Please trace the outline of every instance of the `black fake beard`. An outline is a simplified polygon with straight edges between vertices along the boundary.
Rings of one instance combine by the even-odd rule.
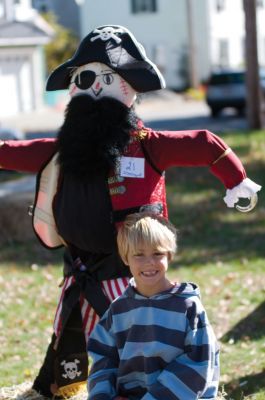
[[[63,172],[72,174],[81,179],[107,173],[117,165],[118,157],[120,157],[130,140],[130,133],[137,128],[137,116],[132,108],[128,108],[122,103],[112,98],[103,98],[96,100],[86,94],[74,96],[68,104],[65,115],[65,119],[63,124],[59,131],[58,136],[59,162]]]

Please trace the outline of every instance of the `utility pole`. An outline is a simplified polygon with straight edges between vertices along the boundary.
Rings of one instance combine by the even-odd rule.
[[[189,71],[189,76],[190,86],[193,88],[198,88],[199,84],[198,74],[197,55],[197,51],[195,39],[194,28],[194,19],[193,0],[187,0],[187,10],[188,30],[188,34],[189,38],[188,43],[189,43],[188,47]]]
[[[244,0],[245,23],[246,37],[245,45],[246,51],[246,76],[247,98],[247,116],[250,129],[261,129],[262,125],[261,114],[261,93],[259,77],[259,65],[258,61],[257,40],[256,8],[256,0]]]

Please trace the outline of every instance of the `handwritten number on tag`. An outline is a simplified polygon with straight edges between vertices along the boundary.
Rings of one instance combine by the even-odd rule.
[[[144,178],[145,174],[144,169],[145,171],[144,164],[144,158],[128,157],[121,157],[120,160],[120,170],[119,172],[121,176],[125,177]]]
[[[135,167],[135,163],[133,161],[129,161],[128,166],[127,164],[126,170],[131,172],[135,172],[136,168]]]

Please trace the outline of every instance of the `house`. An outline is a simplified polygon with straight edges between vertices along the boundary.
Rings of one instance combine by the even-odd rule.
[[[131,30],[146,49],[148,55],[159,67],[163,73],[169,88],[180,90],[188,86],[193,86],[208,79],[211,69],[218,67],[230,67],[237,68],[245,65],[245,17],[242,0],[131,0],[78,0],[80,7],[81,36],[83,37],[95,27],[100,25],[113,24],[122,25]],[[264,0],[257,0],[258,39],[259,59],[261,65],[265,65],[265,15]]]
[[[178,89],[182,89],[188,85],[190,79],[189,62],[190,56],[193,59],[199,80],[203,80],[208,76],[209,70],[209,46],[207,0],[194,1],[180,0],[176,1],[168,0],[111,0],[97,0],[96,2],[88,0],[83,0],[80,13],[81,23],[81,35],[84,36],[95,27],[100,25],[113,24],[122,25],[126,27],[134,33],[138,41],[143,44],[150,59],[157,64],[165,77],[168,87]],[[189,25],[189,21],[192,21],[192,33]]]
[[[45,79],[45,68],[43,50],[43,46],[51,40],[53,32],[49,26],[35,11],[31,9],[28,0],[16,0],[16,5],[10,0],[0,0],[0,85],[1,89],[0,94],[0,117],[4,117],[11,116],[19,112],[28,112],[40,108],[43,104],[43,98]]]

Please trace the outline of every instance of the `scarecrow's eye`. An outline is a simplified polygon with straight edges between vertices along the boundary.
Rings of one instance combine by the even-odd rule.
[[[111,85],[114,79],[113,75],[110,73],[106,74],[104,74],[103,77],[103,82],[107,85]]]

